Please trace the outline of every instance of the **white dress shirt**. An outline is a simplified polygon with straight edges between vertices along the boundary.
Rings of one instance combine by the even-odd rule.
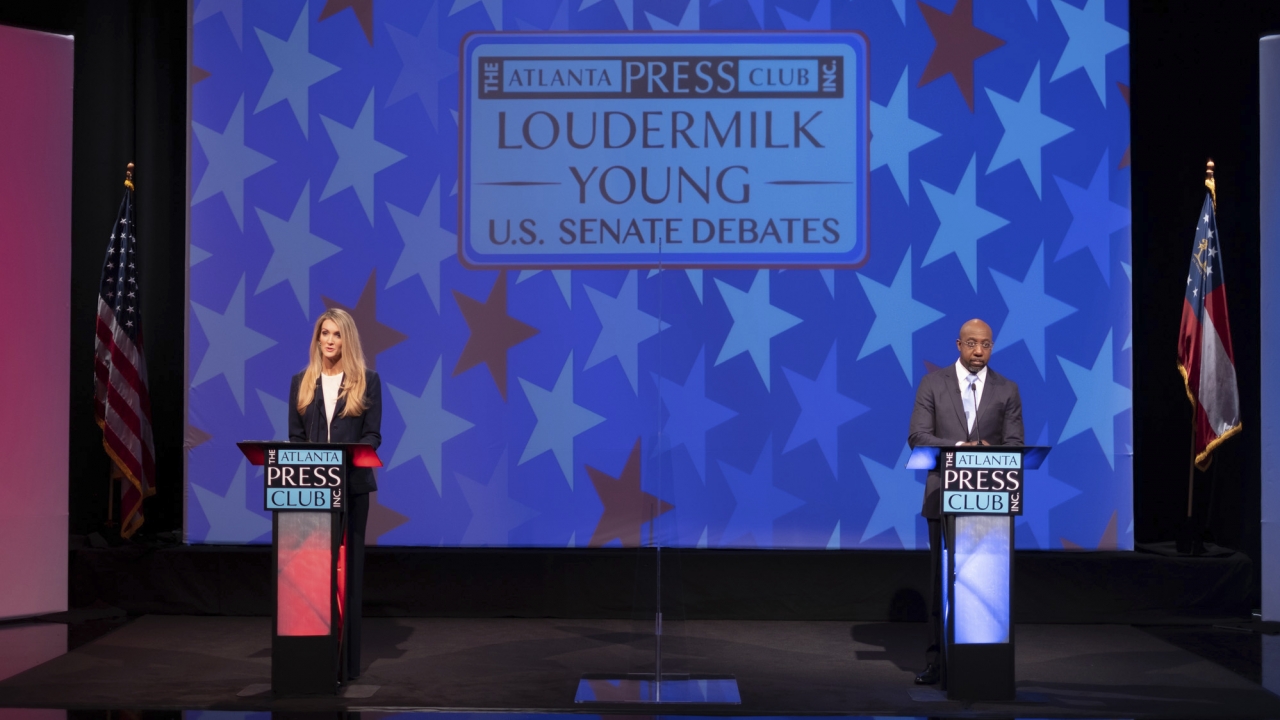
[[[966,416],[966,421],[970,428],[975,420],[979,408],[981,407],[981,401],[987,373],[987,367],[984,365],[982,369],[976,373],[977,377],[975,390],[976,398],[974,411],[975,418],[970,418]],[[959,358],[956,362],[956,368],[959,388],[963,397],[970,394],[968,376],[973,373],[960,362]]]

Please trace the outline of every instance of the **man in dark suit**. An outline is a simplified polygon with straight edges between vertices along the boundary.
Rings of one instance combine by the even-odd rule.
[[[1021,401],[1017,384],[986,367],[992,347],[992,330],[983,320],[973,319],[963,325],[956,343],[960,356],[956,363],[944,367],[925,376],[919,386],[910,423],[909,442],[911,446],[997,445],[1022,445],[1024,441]],[[934,684],[939,681],[942,669],[941,577],[943,524],[940,511],[941,479],[935,470],[928,474],[922,511],[928,525],[932,575],[932,596],[929,633],[930,644],[926,651],[926,668],[915,679],[916,684]]]

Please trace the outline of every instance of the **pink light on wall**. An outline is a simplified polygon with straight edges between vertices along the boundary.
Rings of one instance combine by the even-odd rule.
[[[0,595],[0,619],[29,616],[67,609],[69,383],[70,361],[71,183],[73,72],[74,44],[70,37],[0,26],[0,94],[6,109],[0,113],[0,157],[5,159],[0,181],[0,251],[8,270],[0,287],[0,307],[5,307],[5,341],[0,363],[8,407],[18,409],[0,414],[0,437],[6,438],[0,482],[0,578],[8,578]]]

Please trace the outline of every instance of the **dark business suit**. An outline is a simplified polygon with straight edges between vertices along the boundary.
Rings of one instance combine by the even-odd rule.
[[[968,428],[955,362],[925,376],[920,382],[910,423],[909,442],[911,446],[953,446],[960,442],[981,440],[993,445],[1022,445],[1024,441],[1021,400],[1017,384],[988,367],[972,432]],[[941,480],[937,470],[928,473],[921,514],[928,520],[932,576],[932,597],[930,620],[930,646],[927,651],[927,663],[938,663],[942,644],[941,603],[941,543],[942,527],[940,508]]]
[[[338,397],[331,423],[327,422],[321,379],[317,378],[314,399],[302,414],[296,409],[303,372],[292,377],[289,398],[289,434],[291,442],[366,443],[378,448],[381,442],[380,428],[382,412],[380,379],[376,372],[366,370],[365,411],[359,417],[341,417],[346,404],[345,397]],[[347,546],[345,647],[349,677],[357,677],[360,673],[364,549],[369,505],[369,493],[377,490],[373,468],[349,468],[348,477],[349,506],[346,515],[345,541]]]

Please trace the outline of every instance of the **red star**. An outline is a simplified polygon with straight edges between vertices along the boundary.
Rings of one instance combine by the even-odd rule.
[[[948,74],[952,74],[972,113],[974,106],[974,91],[973,66],[976,59],[1004,45],[1004,41],[975,27],[972,20],[973,0],[957,0],[953,12],[949,15],[921,1],[916,0],[937,44],[917,85],[921,87]]]
[[[1127,106],[1130,106],[1130,86],[1123,83],[1117,82],[1118,88]],[[1130,150],[1131,146],[1126,146],[1122,159],[1116,169],[1122,169],[1130,165]]]
[[[641,530],[644,525],[675,507],[642,490],[641,483],[640,439],[638,438],[619,476],[615,478],[590,466],[585,468],[605,509],[589,542],[588,547],[601,547],[615,539],[620,540],[623,547],[639,547],[641,543]]]
[[[537,334],[539,330],[510,316],[507,311],[507,275],[505,270],[499,274],[486,301],[482,303],[453,289],[453,295],[471,332],[452,374],[456,376],[482,363],[486,365],[504,401],[507,399],[507,371],[508,351],[513,347]]]
[[[1118,550],[1118,511],[1114,511],[1108,523],[1103,532],[1096,549],[1099,551],[1113,551]],[[1060,542],[1066,550],[1084,550],[1085,548],[1065,538],[1060,538]]]
[[[184,442],[185,449],[189,450],[199,446],[212,439],[211,434],[193,425],[187,424]]]
[[[366,533],[366,542],[371,545],[377,545],[380,537],[385,534],[409,521],[408,517],[382,504],[378,500],[379,493],[376,491],[370,494],[370,503]]]
[[[392,328],[379,322],[376,316],[376,268],[371,274],[353,309],[326,296],[322,296],[322,300],[327,309],[340,308],[350,313],[356,322],[366,363],[369,369],[375,369],[378,354],[404,341],[407,336]]]
[[[934,372],[942,368],[940,366],[933,363],[928,360],[924,360],[923,363],[925,367],[927,374]]]
[[[371,47],[373,43],[373,0],[327,0],[327,1],[319,16],[318,21],[322,21],[348,8],[352,9],[365,34]]]
[[[190,84],[195,85],[212,75],[209,71],[192,64],[190,72]]]

